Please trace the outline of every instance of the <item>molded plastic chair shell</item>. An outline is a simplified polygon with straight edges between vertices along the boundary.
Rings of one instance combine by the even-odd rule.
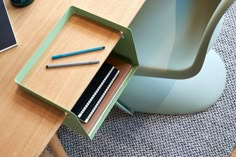
[[[156,77],[169,78],[183,79],[191,77],[197,74],[202,67],[211,37],[217,24],[227,9],[233,2],[233,0],[147,0],[131,24],[130,27],[133,31],[134,40],[140,65],[136,75]]]
[[[234,1],[232,0],[147,0],[142,8],[130,26],[133,31],[134,41],[135,42],[140,66],[136,74],[131,80],[117,102],[117,106],[128,113],[139,112],[166,114],[187,114],[199,112],[208,108],[218,100],[224,90],[226,79],[226,72],[224,64],[219,55],[211,48],[219,33],[223,24],[223,16],[225,12]]]

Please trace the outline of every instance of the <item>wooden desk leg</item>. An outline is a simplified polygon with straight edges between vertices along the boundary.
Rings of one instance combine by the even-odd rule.
[[[53,155],[45,149],[39,157],[53,157]]]
[[[53,154],[54,157],[68,157],[60,141],[56,135],[54,135],[48,145]]]
[[[230,156],[231,157],[236,157],[236,148],[234,148]]]

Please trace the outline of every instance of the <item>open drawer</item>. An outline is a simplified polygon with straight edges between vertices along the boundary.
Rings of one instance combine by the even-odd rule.
[[[41,44],[24,66],[15,78],[15,82],[22,88],[52,105],[61,110],[67,115],[64,124],[74,130],[92,139],[119,97],[131,77],[132,77],[138,66],[138,62],[132,36],[131,30],[122,26],[90,13],[75,7],[71,6],[65,13]],[[107,93],[91,118],[86,124],[81,122],[78,117],[71,110],[74,106],[97,72],[104,62],[108,62],[118,68],[120,71],[119,75]],[[52,55],[94,47],[101,46],[105,46],[104,50],[67,57],[55,60],[50,59]],[[48,64],[57,63],[88,61],[89,60],[100,60],[98,64],[48,69],[44,66]]]

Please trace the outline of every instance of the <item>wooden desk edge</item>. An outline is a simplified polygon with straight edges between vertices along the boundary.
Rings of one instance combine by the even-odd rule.
[[[9,1],[5,1],[6,5],[16,36],[19,45],[16,47],[4,53],[0,54],[0,66],[3,67],[2,72],[0,75],[0,81],[3,82],[0,87],[6,90],[0,91],[1,112],[2,110],[0,125],[5,126],[0,132],[0,147],[5,149],[0,153],[6,156],[39,156],[39,155],[58,129],[63,121],[65,117],[64,113],[31,96],[18,88],[14,81],[13,81],[17,73],[23,65],[36,49],[67,8],[72,5],[81,7],[81,8],[99,15],[124,26],[128,26],[142,5],[145,0],[136,0],[132,6],[125,0],[121,0],[113,3],[108,0],[98,2],[97,0],[94,6],[95,1],[90,0],[86,1],[80,1],[77,4],[77,0],[66,1],[60,0],[56,3],[52,1],[40,0],[42,1],[35,1],[34,3],[27,7],[19,9],[11,6]],[[9,121],[4,120],[7,116],[11,120]],[[128,14],[124,14],[123,10],[126,10]],[[37,19],[42,19],[38,23]],[[50,18],[52,14],[54,18]],[[117,10],[114,13],[113,10]]]

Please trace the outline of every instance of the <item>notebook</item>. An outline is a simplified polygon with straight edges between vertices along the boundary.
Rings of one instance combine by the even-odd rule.
[[[117,76],[118,76],[119,71],[113,66],[107,63],[104,63],[94,77],[77,102],[76,103],[72,110],[72,112],[78,115],[79,119],[84,122],[87,123],[90,118],[97,108],[112,84]]]
[[[105,82],[99,90],[95,97],[92,100],[90,104],[83,114],[81,115],[83,116],[79,117],[81,121],[85,122],[86,124],[92,116],[93,114],[96,110],[99,105],[105,96],[112,84],[118,75],[119,73],[120,72],[116,69],[114,67],[111,73],[108,78],[107,78]]]
[[[17,45],[17,42],[12,28],[8,14],[3,0],[1,0],[0,3],[0,52],[2,52]]]

